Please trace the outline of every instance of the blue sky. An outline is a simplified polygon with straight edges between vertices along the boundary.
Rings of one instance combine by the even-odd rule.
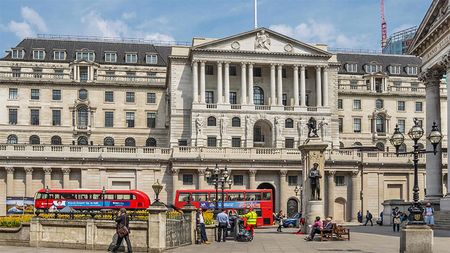
[[[21,0],[0,0],[0,50],[5,51],[16,45],[22,38],[44,34],[71,35],[93,35],[109,37],[142,38],[156,40],[192,41],[192,37],[211,37],[218,38],[253,29],[253,0]],[[378,49],[380,44],[380,0],[258,0],[258,25],[273,29],[308,43],[325,43],[332,47]],[[388,27],[388,34],[420,23],[432,0],[385,0],[385,10]]]

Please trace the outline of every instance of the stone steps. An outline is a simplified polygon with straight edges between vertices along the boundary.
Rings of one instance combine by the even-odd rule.
[[[450,230],[450,211],[437,211],[435,214],[435,224],[434,229],[437,229]]]

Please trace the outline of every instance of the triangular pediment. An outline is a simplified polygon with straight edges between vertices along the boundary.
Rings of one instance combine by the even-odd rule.
[[[330,53],[317,47],[307,44],[266,28],[259,28],[254,30],[215,40],[210,41],[193,47],[193,50],[208,51],[226,51],[239,53],[240,52],[246,53],[250,52],[255,53],[290,54],[309,55],[331,57]]]

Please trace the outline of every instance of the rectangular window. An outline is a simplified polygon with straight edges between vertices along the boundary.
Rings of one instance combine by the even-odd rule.
[[[178,142],[178,146],[181,146],[179,147],[184,146],[188,146],[188,143],[186,139],[179,139]]]
[[[40,94],[39,89],[31,89],[31,99],[34,100],[39,100],[40,96]]]
[[[126,72],[126,77],[127,81],[136,81],[136,72],[130,71],[128,72]]]
[[[288,175],[288,185],[291,186],[297,186],[298,184],[298,176],[294,176],[290,175],[289,177]]]
[[[287,106],[287,95],[288,94],[284,93],[282,95],[282,104],[285,106]]]
[[[154,93],[147,93],[147,103],[150,104],[155,104],[156,102],[156,94]]]
[[[88,67],[84,66],[80,66],[79,69],[79,76],[80,82],[87,82],[88,80]]]
[[[18,110],[16,109],[9,109],[9,124],[12,125],[16,125],[17,123],[17,118],[18,114],[17,116]]]
[[[353,121],[353,128],[355,133],[360,133],[361,131],[361,118],[354,118]]]
[[[206,65],[205,68],[205,74],[208,75],[214,75],[214,70],[213,65]]]
[[[346,71],[349,72],[353,73],[357,72],[357,64],[355,63],[350,63],[346,64]]]
[[[398,101],[397,104],[398,111],[405,111],[405,101]]]
[[[18,89],[16,88],[9,88],[9,99],[12,100],[17,100],[18,98]]]
[[[390,67],[389,65],[389,70],[390,74],[397,74],[397,75],[401,73],[401,66],[397,65],[391,65]]]
[[[419,85],[419,83],[411,83],[411,91],[412,91],[416,92]]]
[[[210,147],[216,147],[217,145],[217,138],[214,136],[208,136],[207,141],[207,146]]]
[[[416,102],[415,104],[415,108],[416,112],[422,112],[423,110],[423,103],[421,102]]]
[[[115,72],[113,71],[105,71],[105,80],[111,80],[109,81],[115,80]]]
[[[112,91],[105,91],[105,102],[114,102],[114,92]]]
[[[209,104],[214,104],[214,92],[212,91],[206,91],[205,98],[206,103]]]
[[[230,100],[230,104],[237,104],[237,93],[235,92],[230,92],[230,98],[229,98]]]
[[[137,54],[133,53],[127,53],[125,57],[126,64],[127,63],[137,63]]]
[[[60,101],[61,99],[61,90],[52,90],[52,100],[56,101]]]
[[[105,127],[113,127],[114,125],[114,112],[105,112]]]
[[[135,93],[133,92],[126,92],[126,102],[129,103],[134,103],[135,101]]]
[[[12,70],[12,76],[15,78],[19,78],[21,75],[21,69],[19,68],[14,68],[10,69]]]
[[[147,55],[146,56],[146,63],[149,64],[157,64],[158,58],[156,54],[149,54]]]
[[[294,138],[286,138],[285,141],[285,148],[294,148]]]
[[[55,126],[60,126],[61,124],[61,110],[52,110],[52,125]]]
[[[31,114],[30,112],[31,118],[31,125],[39,125],[39,109],[31,109]]]
[[[83,60],[90,61],[94,61],[95,56],[94,53],[95,52],[76,52],[76,60]]]
[[[286,68],[282,68],[282,78],[286,78],[287,76]]]
[[[34,68],[33,70],[34,78],[42,78],[42,69],[40,68]]]
[[[156,126],[156,113],[152,113],[154,112],[150,113],[147,113],[147,127],[150,128],[155,128]]]
[[[262,75],[262,71],[261,67],[255,67],[253,70],[253,76],[256,77],[261,77]]]
[[[358,89],[358,81],[356,80],[350,80],[350,89]]]
[[[241,147],[241,137],[232,137],[232,147]]]
[[[117,54],[113,52],[106,52],[105,55],[105,62],[111,62],[115,63],[117,60]]]
[[[134,128],[135,124],[135,113],[133,112],[126,112],[126,124],[128,128]]]
[[[343,100],[342,99],[338,99],[338,109],[343,109]]]
[[[403,119],[399,119],[397,123],[399,130],[401,133],[405,133],[405,120]]]
[[[66,56],[66,55],[65,51],[54,51],[54,60],[65,60]]]
[[[55,69],[54,72],[54,78],[57,79],[64,79],[64,70],[62,69]]]
[[[338,186],[345,186],[345,176],[335,176],[335,185]]]
[[[356,110],[361,110],[361,100],[357,99],[356,98],[353,102],[353,109]]]
[[[244,176],[242,175],[233,175],[233,185],[240,186],[244,185]]]
[[[24,57],[24,50],[18,49],[13,49],[12,52],[12,59],[23,59]]]
[[[342,133],[343,131],[343,118],[339,118],[339,133]]]
[[[237,67],[234,65],[230,65],[229,68],[229,75],[232,76],[237,76]]]
[[[417,75],[417,72],[418,68],[414,66],[410,66],[406,68],[407,74],[410,75]]]
[[[157,77],[157,73],[155,72],[148,72],[147,75],[147,77],[151,80]]]
[[[193,179],[193,174],[183,174],[183,185],[192,185],[194,184]]]
[[[43,60],[45,56],[45,51],[43,50],[33,50],[33,59],[36,60]]]

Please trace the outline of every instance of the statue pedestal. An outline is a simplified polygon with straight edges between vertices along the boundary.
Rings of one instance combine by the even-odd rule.
[[[310,225],[314,222],[316,217],[319,216],[323,221],[324,217],[324,204],[323,200],[312,200],[308,201],[304,215],[305,219],[306,225]]]
[[[433,243],[433,230],[429,227],[425,225],[408,225],[401,229],[400,240],[400,253],[432,253]]]

